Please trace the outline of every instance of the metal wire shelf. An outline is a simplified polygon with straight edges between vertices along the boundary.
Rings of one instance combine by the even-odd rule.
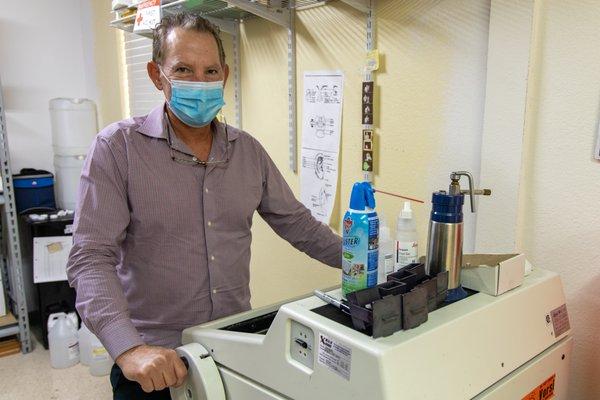
[[[0,83],[0,172],[2,183],[4,204],[0,211],[2,228],[0,232],[0,239],[2,250],[0,256],[0,279],[5,280],[4,273],[5,267],[8,277],[8,284],[6,290],[9,297],[12,310],[16,320],[0,328],[0,338],[15,334],[19,334],[22,352],[27,353],[32,350],[27,305],[25,295],[19,232],[11,168],[6,125],[5,109],[1,81]]]
[[[161,9],[164,15],[173,14],[187,10],[191,10],[203,16],[226,21],[241,21],[258,16],[279,24],[288,25],[284,20],[289,17],[289,9],[301,9],[328,4],[331,0],[230,0],[176,0],[168,2],[163,2]],[[118,16],[122,11],[115,11],[117,17],[109,24],[113,27],[127,31],[132,32],[136,13],[122,17]],[[340,0],[362,11],[366,10],[368,0]],[[133,12],[129,8],[127,12]]]

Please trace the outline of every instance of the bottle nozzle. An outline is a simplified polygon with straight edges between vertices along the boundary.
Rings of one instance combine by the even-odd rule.
[[[375,209],[375,200],[373,190],[369,182],[358,182],[354,184],[352,191],[350,203],[350,208],[356,210],[365,210],[368,206],[368,208]]]
[[[404,218],[408,219],[412,219],[413,213],[411,207],[411,203],[409,202],[404,202],[404,205],[401,213],[401,217]]]

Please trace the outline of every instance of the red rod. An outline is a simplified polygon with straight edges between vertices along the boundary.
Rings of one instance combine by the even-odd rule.
[[[424,203],[424,201],[408,197],[393,193],[392,193],[377,189],[373,189],[375,193],[376,192],[379,192],[388,195],[404,199],[419,203]]]

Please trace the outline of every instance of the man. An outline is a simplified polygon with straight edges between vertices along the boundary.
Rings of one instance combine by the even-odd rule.
[[[261,145],[248,134],[214,119],[223,104],[223,87],[229,72],[217,29],[204,19],[188,13],[165,17],[154,32],[153,59],[147,66],[148,73],[157,88],[165,93],[166,103],[143,116],[112,124],[99,133],[89,152],[81,179],[73,245],[67,269],[70,284],[77,290],[77,308],[85,323],[100,339],[116,363],[110,375],[115,399],[169,398],[168,387],[181,385],[186,375],[185,367],[172,349],[180,344],[181,330],[207,321],[250,309],[249,270],[252,216],[256,210],[276,232],[298,249],[331,266],[340,266],[341,239],[326,226],[315,220],[304,206],[296,200],[280,173]]]

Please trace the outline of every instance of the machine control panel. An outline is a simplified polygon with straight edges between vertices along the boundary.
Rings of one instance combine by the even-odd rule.
[[[314,369],[314,352],[315,346],[314,333],[312,329],[293,320],[291,321],[290,350],[290,355],[292,359],[311,369]]]

